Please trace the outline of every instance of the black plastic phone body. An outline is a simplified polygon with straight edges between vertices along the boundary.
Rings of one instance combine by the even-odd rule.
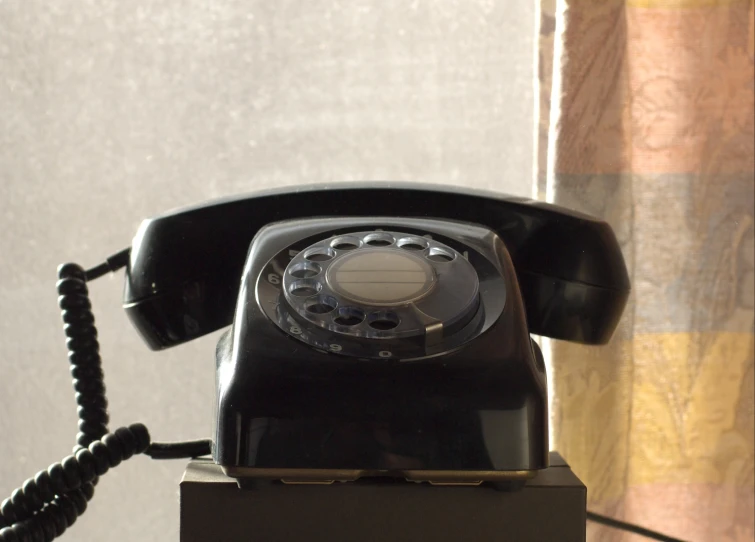
[[[545,369],[538,347],[531,340],[514,267],[502,240],[487,228],[452,221],[377,217],[315,219],[280,222],[263,228],[252,242],[243,272],[233,325],[217,344],[217,422],[214,441],[214,459],[233,478],[264,477],[294,481],[352,480],[364,476],[392,473],[412,480],[439,483],[467,483],[521,479],[548,465],[547,392]],[[314,328],[309,338],[303,323],[294,334],[284,332],[289,322],[280,315],[280,274],[297,252],[319,238],[372,229],[403,231],[415,235],[429,235],[463,254],[476,270],[480,283],[480,321],[470,320],[471,335],[462,343],[453,342],[460,331],[436,345],[407,345],[404,339],[354,338]],[[338,342],[336,352],[328,349]]]
[[[212,202],[148,219],[141,224],[132,247],[124,295],[124,309],[149,346],[154,349],[168,348],[230,325],[239,290],[241,274],[251,238],[266,224],[287,219],[318,217],[379,216],[444,218],[486,226],[496,232],[506,247],[515,268],[526,311],[529,332],[549,337],[594,344],[607,343],[617,324],[629,295],[629,280],[621,250],[610,226],[601,220],[549,204],[469,189],[389,182],[384,183],[316,185]]]

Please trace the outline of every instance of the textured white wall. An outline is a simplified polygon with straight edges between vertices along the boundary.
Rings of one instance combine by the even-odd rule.
[[[533,177],[535,3],[510,0],[439,1],[228,1],[0,0],[0,438],[0,500],[29,476],[70,452],[76,430],[75,411],[54,288],[56,264],[70,259],[89,266],[128,244],[141,218],[178,206],[264,187],[333,180],[392,179],[453,183],[529,196]],[[113,427],[142,420],[159,440],[206,438],[211,427],[214,335],[160,354],[151,353],[139,340],[119,307],[122,277],[113,275],[90,285],[101,337]],[[67,536],[69,540],[178,540],[178,488],[183,462],[155,462],[139,456],[105,476],[87,513]]]

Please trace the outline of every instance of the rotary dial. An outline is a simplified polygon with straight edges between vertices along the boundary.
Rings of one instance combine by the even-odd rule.
[[[283,276],[283,292],[286,303],[296,314],[311,324],[340,334],[375,339],[385,339],[424,336],[425,345],[430,346],[469,322],[479,308],[479,282],[474,268],[460,253],[439,241],[395,231],[364,231],[328,238],[313,244],[300,252],[290,261]]]

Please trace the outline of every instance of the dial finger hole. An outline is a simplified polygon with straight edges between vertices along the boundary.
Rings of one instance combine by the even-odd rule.
[[[439,247],[432,247],[429,251],[427,258],[435,262],[446,263],[454,260],[455,254],[449,250]]]
[[[314,314],[326,314],[334,310],[337,305],[337,300],[330,296],[318,296],[318,297],[308,301],[305,305],[307,311]]]
[[[415,251],[425,250],[428,246],[427,240],[420,237],[406,237],[399,240],[397,244],[401,248],[406,250]]]
[[[400,319],[396,313],[388,311],[378,311],[370,314],[368,320],[368,324],[372,329],[383,331],[394,329],[399,325]]]
[[[371,246],[376,247],[381,247],[388,246],[392,245],[395,241],[394,237],[390,234],[380,232],[382,233],[376,233],[370,234],[365,237],[365,243]]]
[[[335,323],[344,326],[354,326],[359,324],[365,319],[365,313],[360,309],[353,307],[343,307],[338,309],[337,315],[333,318]]]
[[[334,239],[331,243],[331,247],[337,250],[345,251],[349,251],[357,249],[361,246],[362,242],[359,238],[352,236],[344,236]]]
[[[331,248],[327,247],[318,247],[307,252],[304,256],[306,260],[317,262],[321,262],[330,260],[336,255],[335,251]]]
[[[315,295],[321,290],[322,286],[319,282],[309,279],[300,280],[294,281],[289,288],[289,293],[298,297],[307,297]]]
[[[318,264],[311,262],[304,262],[293,265],[289,270],[289,274],[294,277],[302,279],[307,278],[313,277],[317,275],[321,272],[321,268]]]

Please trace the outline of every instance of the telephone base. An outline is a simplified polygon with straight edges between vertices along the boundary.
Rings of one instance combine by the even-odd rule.
[[[194,460],[189,462],[180,486],[181,510],[180,542],[195,542],[211,540],[221,542],[247,541],[251,539],[278,541],[321,540],[331,542],[360,540],[365,542],[434,540],[439,541],[473,540],[482,542],[505,539],[514,542],[557,540],[561,542],[585,542],[586,489],[557,452],[550,452],[550,468],[539,471],[517,491],[491,483],[478,486],[437,486],[387,478],[367,478],[348,483],[316,484],[288,484],[258,479],[253,485],[240,489],[236,480],[225,476],[221,468],[210,460]]]

